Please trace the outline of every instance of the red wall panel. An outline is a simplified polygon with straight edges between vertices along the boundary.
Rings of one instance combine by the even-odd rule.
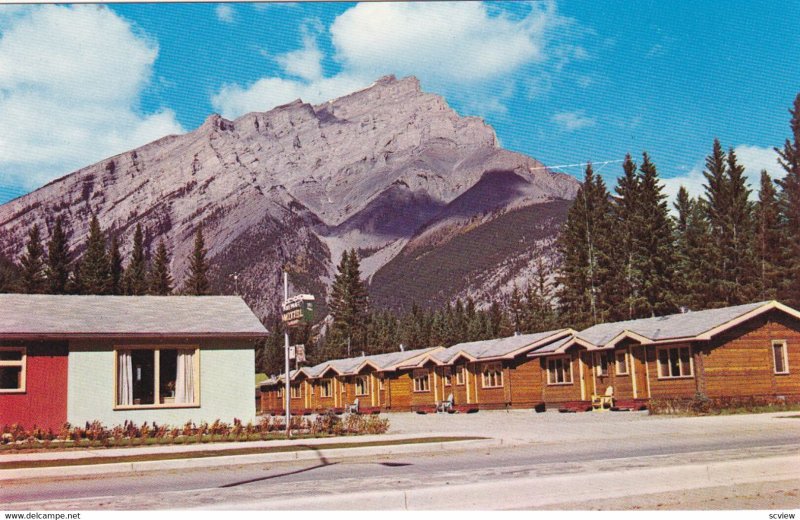
[[[26,374],[26,391],[22,393],[0,393],[0,427],[17,423],[29,428],[36,426],[57,432],[67,420],[67,399],[68,349],[66,343],[38,343],[21,345],[27,347]]]

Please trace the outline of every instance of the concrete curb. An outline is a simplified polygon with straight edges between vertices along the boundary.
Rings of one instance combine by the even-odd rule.
[[[727,486],[764,481],[797,480],[800,456],[792,455],[747,460],[727,461],[669,467],[599,471],[579,474],[527,477],[457,485],[350,493],[333,495],[303,496],[275,499],[255,499],[234,504],[226,503],[215,506],[204,505],[202,509],[281,510],[470,510],[527,509],[573,502],[576,498],[576,490],[580,490],[580,501],[626,497],[635,494],[659,493],[718,486]]]
[[[325,461],[374,456],[442,451],[455,451],[467,449],[479,449],[504,445],[503,439],[486,439],[484,440],[473,440],[361,447],[295,451],[275,453],[240,455],[223,455],[211,457],[137,462],[127,462],[73,466],[57,466],[41,468],[29,468],[0,470],[0,481],[5,481],[60,477],[87,476],[97,476],[107,474],[132,473],[154,471],[197,469],[252,464],[274,463],[309,460]],[[410,438],[420,438],[418,435]]]

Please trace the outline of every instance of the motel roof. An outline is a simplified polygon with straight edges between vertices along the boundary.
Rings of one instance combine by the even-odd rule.
[[[318,378],[325,374],[328,370],[332,370],[339,375],[355,375],[365,366],[371,366],[378,371],[389,371],[393,370],[402,363],[441,349],[441,347],[399,351],[380,354],[339,359],[326,361],[310,367],[303,367],[290,371],[291,381],[301,374],[305,374],[308,378]],[[270,386],[283,381],[283,373],[272,380],[262,382],[260,386]]]
[[[457,344],[445,349],[438,350],[404,363],[399,367],[404,369],[420,367],[429,362],[440,365],[449,364],[461,355],[471,361],[481,361],[511,359],[530,350],[557,340],[566,336],[571,336],[575,332],[571,329],[559,329],[545,332],[512,336],[503,338],[463,343]]]
[[[0,338],[19,338],[142,337],[230,337],[253,338],[266,336],[268,332],[244,301],[239,296],[103,296],[0,294]]]
[[[632,339],[642,344],[651,344],[681,341],[701,341],[710,340],[717,334],[764,313],[773,310],[778,310],[800,319],[800,312],[795,310],[776,301],[765,301],[755,303],[669,315],[665,316],[599,324],[580,331],[572,337],[535,350],[529,355],[533,357],[563,352],[575,345],[591,350],[612,348],[622,339]]]

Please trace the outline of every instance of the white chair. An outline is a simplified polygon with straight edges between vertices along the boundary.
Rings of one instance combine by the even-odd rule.
[[[604,394],[600,395],[592,395],[592,409],[598,411],[607,411],[611,409],[614,405],[613,390],[613,386],[608,386]]]
[[[440,402],[437,406],[437,412],[449,412],[453,411],[454,403],[454,396],[451,392],[445,401]]]
[[[359,398],[356,398],[353,404],[347,405],[347,410],[345,410],[349,413],[354,413],[358,414],[359,412],[359,404],[360,406]]]

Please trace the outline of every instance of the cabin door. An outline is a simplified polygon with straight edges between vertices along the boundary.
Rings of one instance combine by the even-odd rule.
[[[592,356],[591,353],[585,351],[580,353],[578,360],[579,364],[580,383],[581,393],[581,400],[591,400],[596,391],[594,385],[593,370],[591,360]]]

